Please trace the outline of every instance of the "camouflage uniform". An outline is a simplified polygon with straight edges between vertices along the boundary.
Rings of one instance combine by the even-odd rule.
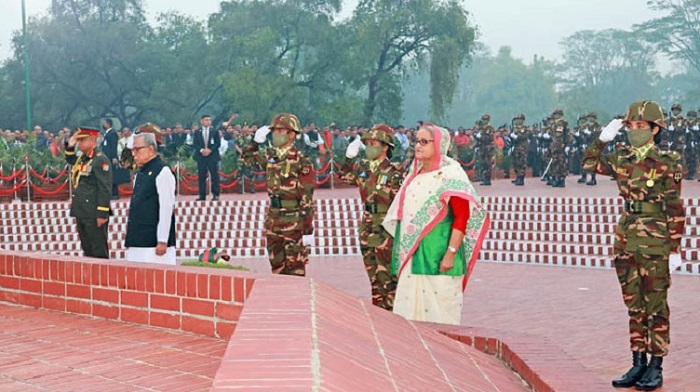
[[[583,157],[585,153],[585,149],[584,145],[586,134],[582,133],[587,129],[586,126],[587,119],[586,115],[579,115],[577,125],[573,128],[571,138],[572,143],[571,145],[569,165],[569,172],[575,175],[581,175],[582,177],[578,179],[577,183],[586,183],[586,172],[581,169]]]
[[[244,164],[240,166],[238,177],[239,183],[239,193],[243,194],[246,190],[250,193],[255,193],[255,171],[263,171],[257,163],[253,165]],[[242,151],[245,151],[248,146],[253,143],[251,134],[242,133],[236,138],[236,143]],[[240,161],[243,161],[242,156]]]
[[[359,188],[360,194],[364,207],[364,212],[360,222],[359,232],[360,236],[360,246],[364,263],[371,285],[373,305],[392,311],[396,289],[397,277],[391,274],[391,268],[393,237],[383,228],[382,223],[393,200],[400,188],[405,172],[401,163],[391,163],[389,159],[370,161],[366,159],[354,160],[345,158],[341,170],[341,174],[344,180],[356,184]],[[393,148],[393,130],[386,125],[380,124],[375,126],[363,135],[362,141],[377,140]]]
[[[253,140],[243,152],[243,158],[246,164],[251,166],[257,164],[266,167],[267,192],[270,198],[270,204],[266,211],[265,227],[267,240],[267,250],[272,272],[281,274],[305,276],[305,266],[308,262],[308,251],[302,242],[303,235],[312,234],[314,229],[313,222],[314,216],[313,195],[315,184],[311,161],[293,145],[286,149],[268,148],[266,154],[261,154],[259,150],[260,145]],[[283,128],[300,133],[299,120],[292,114],[283,113],[275,117],[270,129]]]
[[[689,111],[687,117],[687,122],[685,158],[687,170],[686,179],[693,180],[697,170],[698,160],[698,143],[700,140],[700,124],[698,121],[696,111]]]
[[[513,129],[511,133],[511,137],[513,141],[513,166],[516,177],[514,181],[515,185],[520,186],[524,185],[524,181],[527,165],[527,156],[529,148],[529,143],[530,133],[527,127],[523,123],[525,120],[525,114],[519,114],[513,118],[514,124]]]
[[[490,119],[490,115],[484,114],[478,130],[477,139],[477,145],[479,150],[478,154],[482,185],[491,185],[494,148],[495,129],[489,124]]]
[[[667,354],[670,335],[669,330],[669,309],[667,301],[667,290],[670,286],[669,263],[669,253],[679,252],[685,223],[685,213],[681,196],[682,167],[677,152],[662,150],[653,144],[647,144],[638,150],[620,145],[613,154],[606,156],[602,154],[606,144],[598,139],[587,150],[583,169],[606,175],[616,174],[619,193],[624,200],[624,210],[616,228],[614,247],[616,273],[622,289],[623,300],[628,309],[629,319],[630,343],[635,360],[634,366],[642,365],[646,369],[646,353],[652,354],[651,369],[657,363],[659,378],[661,358]],[[662,128],[666,125],[658,105],[649,101],[639,101],[631,105],[626,117],[626,121],[650,121]],[[631,386],[633,368],[629,373],[612,383],[616,387]],[[636,154],[643,154],[646,147],[649,151],[640,158]],[[642,363],[636,361],[641,358],[636,355],[644,355]],[[627,133],[641,132],[633,130]]]
[[[555,117],[551,130],[551,155],[552,163],[550,169],[550,173],[554,181],[553,187],[565,187],[565,178],[567,174],[566,148],[569,144],[568,137],[568,123],[562,118],[563,112],[560,108],[552,112]]]
[[[111,161],[103,154],[95,150],[79,156],[76,155],[75,146],[65,146],[65,156],[67,163],[72,166],[71,177],[73,192],[70,210],[70,216],[76,218],[77,227],[82,249],[85,257],[91,257],[109,259],[108,236],[108,222],[97,227],[97,218],[108,219],[111,214],[110,202],[112,186],[112,180]],[[84,138],[90,136],[96,137],[99,131],[86,128],[79,128],[76,138]]]
[[[593,112],[588,114],[586,128],[590,133],[586,135],[585,141],[584,142],[585,146],[583,150],[584,155],[585,153],[585,149],[599,138],[601,131],[601,127],[597,121],[597,114]],[[595,171],[590,173],[590,180],[586,181],[586,185],[597,185],[596,176]],[[586,171],[583,171],[585,177]]]
[[[550,114],[542,126],[539,136],[539,151],[538,155],[543,172],[542,181],[547,181],[547,185],[554,185],[551,174],[551,150],[553,118]]]

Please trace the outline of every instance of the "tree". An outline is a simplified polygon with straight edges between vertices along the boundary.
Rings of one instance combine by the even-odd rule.
[[[221,11],[210,16],[209,27],[212,38],[212,50],[217,53],[216,66],[222,70],[218,80],[227,101],[245,118],[267,121],[275,112],[291,111],[306,119],[313,115],[313,107],[323,100],[332,100],[334,96],[342,95],[344,89],[332,83],[334,79],[334,68],[340,49],[337,44],[337,32],[332,26],[333,14],[341,8],[338,0],[309,0],[284,2],[268,1],[255,2],[245,1],[221,2]]]
[[[598,31],[585,30],[577,32],[561,41],[561,45],[564,49],[563,61],[559,65],[559,80],[561,84],[561,99],[568,112],[586,113],[592,109],[606,115],[615,115],[609,111],[622,111],[630,103],[642,97],[651,97],[653,93],[653,83],[658,76],[654,71],[655,64],[654,53],[650,45],[640,39],[638,33],[614,29]]]
[[[681,60],[700,72],[700,0],[651,0],[646,3],[651,9],[667,14],[635,26],[639,34],[662,51],[668,54],[673,58]]]
[[[351,18],[342,27],[347,42],[342,46],[347,49],[343,58],[341,70],[347,79],[355,88],[363,90],[367,97],[364,107],[364,119],[367,124],[377,121],[392,122],[397,121],[402,100],[400,94],[400,84],[407,70],[430,60],[431,84],[430,92],[432,113],[438,122],[443,119],[445,109],[450,103],[455,91],[459,69],[472,51],[476,31],[469,26],[466,11],[457,0],[438,1],[432,0],[362,0]]]

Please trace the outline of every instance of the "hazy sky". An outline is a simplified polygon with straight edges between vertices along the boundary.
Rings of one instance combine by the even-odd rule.
[[[562,51],[558,44],[561,39],[577,31],[587,29],[628,28],[635,24],[652,18],[656,15],[646,7],[646,0],[480,0],[476,1],[464,1],[465,7],[472,12],[472,20],[480,29],[480,41],[491,47],[494,53],[501,45],[511,45],[514,55],[529,62],[535,53],[553,59],[560,55]],[[150,19],[159,12],[173,10],[192,15],[203,20],[207,15],[216,11],[221,0],[143,0]],[[22,26],[21,11],[21,0],[0,0],[0,60],[7,58],[11,52],[10,41],[13,30],[20,30]],[[52,0],[25,0],[28,15],[37,15],[45,12]],[[342,14],[347,15],[358,0],[344,0],[345,7]]]

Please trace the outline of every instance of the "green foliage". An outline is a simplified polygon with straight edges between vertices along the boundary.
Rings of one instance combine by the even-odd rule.
[[[562,40],[561,44],[564,49],[563,61],[560,66],[560,76],[562,84],[561,100],[569,115],[574,116],[593,110],[603,117],[610,117],[615,114],[609,110],[620,111],[641,97],[655,99],[653,85],[658,76],[654,71],[654,52],[650,46],[640,39],[638,33],[609,29],[600,31],[582,30]]]

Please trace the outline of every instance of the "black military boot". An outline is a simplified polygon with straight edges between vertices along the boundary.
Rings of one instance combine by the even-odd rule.
[[[585,183],[587,184],[585,185],[590,185],[592,186],[597,185],[596,177],[595,174],[591,174],[591,177],[589,181]]]
[[[557,184],[556,186],[560,188],[564,188],[565,186],[565,177],[560,177],[557,182]]]
[[[547,176],[547,180],[546,178],[547,184],[548,186],[552,186],[555,187],[557,183],[556,179],[555,178],[551,176]]]
[[[583,172],[581,176],[582,177],[577,180],[577,183],[586,183],[587,181],[587,177],[586,172]]]
[[[524,175],[519,175],[521,176],[517,176],[515,184],[517,186],[524,186]]]
[[[647,357],[646,353],[642,352],[632,351],[633,359],[633,366],[629,371],[619,378],[612,381],[612,386],[616,388],[628,388],[634,386],[644,375],[647,369]]]
[[[637,390],[646,391],[651,391],[655,390],[663,385],[662,368],[663,357],[652,356],[647,367],[646,371],[639,381],[637,381],[634,385]]]
[[[482,181],[481,185],[487,186],[491,186],[491,180],[490,178],[486,178]]]

